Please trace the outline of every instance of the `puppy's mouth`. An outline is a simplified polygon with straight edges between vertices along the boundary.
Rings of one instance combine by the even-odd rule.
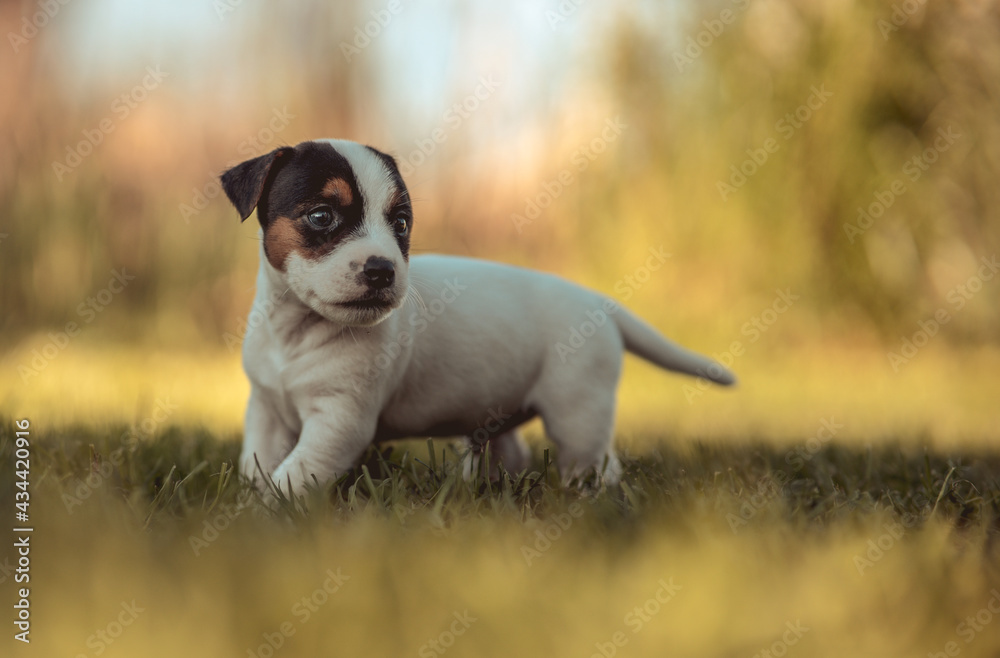
[[[393,308],[395,297],[391,295],[377,293],[373,293],[355,299],[337,303],[337,306],[354,310],[369,311],[383,311]]]

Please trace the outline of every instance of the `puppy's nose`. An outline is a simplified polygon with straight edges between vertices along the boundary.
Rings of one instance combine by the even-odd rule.
[[[363,271],[368,283],[371,288],[378,289],[387,288],[393,284],[394,280],[394,267],[392,262],[385,258],[372,256],[368,258],[364,265]]]

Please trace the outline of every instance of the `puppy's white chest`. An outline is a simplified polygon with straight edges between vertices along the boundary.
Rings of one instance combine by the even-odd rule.
[[[294,402],[294,394],[297,370],[293,363],[289,362],[280,345],[270,344],[264,341],[254,341],[250,344],[249,337],[244,353],[244,363],[247,374],[254,386],[286,427],[293,431],[299,431],[303,422]]]

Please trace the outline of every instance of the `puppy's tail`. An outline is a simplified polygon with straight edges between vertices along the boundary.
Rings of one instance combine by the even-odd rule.
[[[666,369],[708,379],[719,384],[728,386],[736,382],[735,376],[727,369],[713,360],[682,347],[664,337],[652,327],[620,305],[618,310],[613,316],[622,336],[627,350],[652,363]]]

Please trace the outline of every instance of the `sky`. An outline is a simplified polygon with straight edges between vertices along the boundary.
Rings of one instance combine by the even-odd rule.
[[[522,84],[512,85],[506,99],[513,111],[563,95],[566,85],[574,85],[574,68],[596,64],[588,59],[593,40],[609,19],[607,5],[590,0],[506,0],[502,2],[463,2],[459,0],[397,0],[400,8],[379,36],[377,46],[357,56],[377,59],[382,96],[389,104],[404,104],[409,113],[437,115],[442,99],[462,94],[451,86],[490,72],[509,79],[517,75]],[[53,21],[59,37],[49,40],[47,56],[66,60],[64,84],[72,91],[84,92],[104,85],[115,86],[141,62],[170,62],[176,68],[184,68],[187,84],[199,85],[198,71],[223,67],[235,77],[255,75],[236,61],[234,42],[256,26],[254,8],[265,0],[91,0],[87,2],[68,2]],[[390,0],[369,0],[364,13],[383,10]],[[665,40],[679,38],[666,25],[655,26]],[[633,12],[652,7],[650,0],[633,3]],[[670,0],[669,5],[679,8],[683,3]]]

